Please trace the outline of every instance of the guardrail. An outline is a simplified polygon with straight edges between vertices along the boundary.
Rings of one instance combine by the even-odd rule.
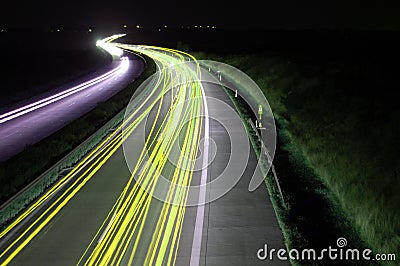
[[[0,207],[0,226],[15,216],[28,205],[41,195],[44,190],[54,184],[61,175],[65,174],[65,172],[71,170],[76,163],[85,156],[108,135],[110,131],[114,131],[116,126],[121,123],[124,117],[125,108],[116,115],[82,143],[61,159],[54,165],[43,173],[12,197],[5,202]]]
[[[256,135],[257,137],[257,141],[260,143],[261,147],[261,151],[259,157],[260,156],[265,156],[267,163],[271,165],[271,171],[273,175],[276,185],[278,191],[283,205],[286,209],[287,207],[283,194],[277,174],[270,155],[256,127],[250,117],[247,121],[242,121],[245,123],[247,122],[250,126]],[[224,72],[223,74],[219,71],[214,71],[211,66],[207,65],[200,65],[213,75],[220,81],[222,81]],[[265,177],[268,173],[262,166],[261,164],[261,169]],[[244,120],[244,117],[240,113],[240,117]],[[235,100],[230,96],[228,97],[230,97],[233,102]],[[240,112],[240,109],[236,111]],[[254,149],[257,147],[253,147]],[[262,151],[263,153],[262,155],[261,153]],[[223,86],[222,83],[221,86]],[[237,106],[236,109],[238,109]]]
[[[282,201],[283,204],[286,208],[286,205],[282,191],[280,184],[279,179],[276,173],[275,168],[271,160],[271,158],[265,145],[256,127],[251,119],[249,118],[247,122],[248,122],[255,133],[259,142],[261,145],[261,151],[264,151],[264,154],[262,155],[266,156],[267,160],[268,163],[271,164],[271,169],[276,185]],[[262,156],[261,152],[260,151],[260,156]],[[266,175],[268,174],[266,173],[262,173]],[[266,170],[262,171],[265,172],[265,171]]]
[[[82,143],[61,159],[55,164],[31,182],[0,206],[0,227],[14,217],[26,207],[33,202],[49,187],[55,184],[61,175],[65,174],[69,170],[71,170],[73,165],[83,158],[110,133],[115,130],[115,127],[122,122],[124,118],[125,108],[116,115]],[[141,59],[147,64],[146,59],[140,56]]]

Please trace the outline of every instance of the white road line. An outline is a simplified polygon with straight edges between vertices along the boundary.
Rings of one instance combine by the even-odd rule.
[[[191,253],[190,266],[198,266],[200,262],[200,254],[202,242],[202,238],[204,219],[205,205],[206,189],[206,185],[208,172],[208,168],[209,142],[209,118],[208,107],[205,95],[205,91],[201,83],[200,83],[204,105],[205,128],[204,137],[204,141],[203,145],[204,147],[203,151],[202,171],[200,184],[199,197],[196,217],[195,228],[193,237],[192,248]]]
[[[3,136],[3,139],[11,136],[15,134],[15,132],[13,132],[5,136]]]
[[[108,224],[106,228],[103,232],[98,241],[98,243],[102,241],[105,235],[108,231],[112,224],[115,219],[116,214],[114,214],[112,218]]]

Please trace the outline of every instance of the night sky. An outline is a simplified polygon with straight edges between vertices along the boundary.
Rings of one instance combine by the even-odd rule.
[[[7,27],[95,27],[114,27],[125,24],[132,25],[140,24],[146,27],[158,27],[164,25],[175,27],[190,25],[214,25],[220,28],[237,28],[248,29],[252,28],[275,29],[306,29],[310,28],[347,29],[371,29],[400,30],[400,3],[376,1],[353,1],[351,5],[347,2],[313,0],[309,1],[291,0],[260,1],[252,0],[241,1],[237,4],[226,1],[188,1],[178,0],[168,1],[152,0],[130,1],[106,1],[102,0],[76,1],[10,1],[0,9],[0,27]]]

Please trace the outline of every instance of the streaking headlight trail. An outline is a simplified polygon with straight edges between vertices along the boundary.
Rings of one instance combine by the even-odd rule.
[[[191,258],[191,265],[198,266],[199,262],[204,216],[204,204],[217,199],[227,193],[239,180],[246,167],[249,150],[249,142],[244,129],[242,134],[234,133],[230,137],[232,148],[230,163],[222,174],[208,183],[207,169],[215,151],[211,144],[209,130],[209,120],[213,119],[223,124],[230,121],[218,121],[218,117],[212,117],[208,112],[208,104],[224,106],[226,112],[235,112],[232,108],[215,98],[207,98],[204,87],[206,82],[230,88],[235,80],[240,80],[242,84],[234,84],[240,90],[240,86],[248,88],[254,86],[243,73],[236,72],[236,78],[227,83],[221,82],[206,68],[207,62],[199,62],[191,55],[177,50],[143,45],[128,45],[109,42],[123,35],[115,35],[98,42],[98,46],[113,47],[146,55],[156,62],[158,71],[140,86],[125,111],[123,123],[105,139],[67,174],[0,233],[0,242],[14,233],[16,234],[5,248],[0,251],[0,265],[7,265],[39,235],[71,200],[96,174],[119,149],[123,149],[124,157],[130,171],[122,191],[116,191],[118,196],[111,209],[107,209],[104,219],[98,226],[96,233],[89,239],[76,265],[175,265],[187,206],[198,206],[195,222]],[[268,163],[264,162],[268,170],[273,157],[275,138],[273,118],[268,103],[253,87],[254,91],[239,91],[241,95],[246,96],[251,107],[256,109],[263,108],[263,116],[258,121],[268,133],[267,150],[262,151],[268,154]],[[214,69],[233,73],[233,69],[220,64],[211,64]],[[199,180],[194,179],[194,171],[200,171]],[[228,135],[235,130],[226,125]],[[22,231],[20,227],[22,223],[28,223]],[[219,189],[214,191],[210,189],[211,184]],[[35,215],[42,207],[44,210]]]
[[[113,56],[117,56],[119,57],[123,55],[123,50],[117,47],[116,47],[109,42],[111,42],[116,39],[125,36],[125,34],[116,34],[118,35],[114,35],[101,40],[98,40],[95,45],[103,49]]]
[[[129,61],[126,57],[122,57],[120,62],[118,66],[110,71],[90,80],[66,90],[45,98],[21,107],[0,115],[0,124],[1,124],[31,112],[55,102],[82,91],[94,85],[111,78],[122,73],[126,72],[129,66]],[[101,47],[111,53],[108,49]],[[105,46],[110,44],[104,43]],[[121,51],[123,50],[116,48],[117,49]]]

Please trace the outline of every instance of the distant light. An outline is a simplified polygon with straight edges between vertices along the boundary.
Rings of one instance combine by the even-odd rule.
[[[167,25],[164,25],[164,28],[167,28]]]
[[[203,26],[200,26],[200,28],[203,28]]]
[[[60,29],[57,29],[57,32],[60,32]]]
[[[127,25],[125,24],[122,26],[125,28],[127,28]]]
[[[124,35],[116,35],[102,40],[98,40],[95,45],[103,49],[109,53],[114,56],[122,56],[123,52],[123,50],[119,48],[112,45],[112,44],[105,42],[108,41],[110,39],[114,38],[118,38],[114,36],[120,36],[122,37]]]
[[[89,27],[88,32],[91,33],[92,31],[91,27],[90,29]]]
[[[215,29],[217,27],[213,26],[212,25],[212,29]]]
[[[197,25],[193,26],[196,28],[197,28]]]
[[[205,27],[210,28],[210,26],[208,25]]]

